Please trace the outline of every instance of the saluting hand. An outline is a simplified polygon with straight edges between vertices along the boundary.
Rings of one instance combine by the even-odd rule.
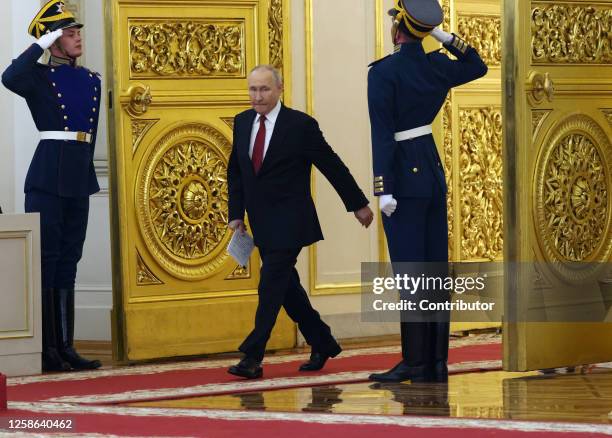
[[[44,50],[48,49],[57,39],[61,37],[63,33],[63,29],[58,29],[58,30],[45,34],[39,38],[36,42],[40,47]]]
[[[374,216],[372,211],[369,206],[366,206],[354,212],[354,214],[357,219],[361,224],[363,226],[367,228],[368,228],[372,221]]]
[[[431,31],[430,35],[434,38],[441,43],[446,44],[450,43],[453,39],[453,35],[437,27]]]

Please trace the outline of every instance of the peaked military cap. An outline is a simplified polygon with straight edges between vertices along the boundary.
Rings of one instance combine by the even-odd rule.
[[[443,12],[438,0],[396,0],[395,7],[389,11],[389,15],[393,16],[397,25],[403,23],[411,36],[418,39],[423,39],[436,27],[440,25],[443,21]]]
[[[44,34],[60,29],[64,29],[72,27],[82,28],[83,24],[76,22],[74,15],[67,9],[63,0],[51,0],[45,4],[37,14],[30,24],[28,30],[29,34],[38,39]]]

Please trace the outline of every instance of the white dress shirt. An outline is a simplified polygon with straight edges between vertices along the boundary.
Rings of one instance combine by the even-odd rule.
[[[266,155],[273,132],[276,121],[279,113],[281,109],[281,101],[279,100],[274,108],[265,116],[266,118],[265,122],[266,132],[263,156],[264,160]],[[253,150],[256,137],[259,129],[261,115],[257,114],[253,123],[250,141],[249,153],[249,157],[253,158],[252,157]]]

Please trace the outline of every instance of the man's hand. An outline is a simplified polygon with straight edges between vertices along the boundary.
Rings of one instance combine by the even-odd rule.
[[[369,206],[366,206],[354,212],[354,214],[357,219],[361,224],[363,226],[367,228],[368,228],[372,221],[374,216],[372,211]]]
[[[63,29],[58,29],[58,30],[45,34],[39,38],[36,42],[40,47],[44,50],[48,49],[57,39],[61,37],[63,33]]]
[[[235,232],[238,231],[242,234],[246,233],[246,226],[243,220],[238,219],[231,221],[227,226]]]
[[[452,42],[453,38],[453,35],[441,29],[436,27],[431,32],[431,36],[441,43],[446,44]]]
[[[389,218],[395,211],[397,206],[397,202],[392,195],[383,195],[379,197],[379,206],[382,212]]]

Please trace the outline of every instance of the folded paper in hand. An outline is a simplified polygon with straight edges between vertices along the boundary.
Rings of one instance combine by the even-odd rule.
[[[250,256],[254,248],[254,242],[251,236],[247,233],[242,233],[239,231],[235,231],[229,243],[227,250],[230,255],[237,261],[240,266],[247,267]]]

